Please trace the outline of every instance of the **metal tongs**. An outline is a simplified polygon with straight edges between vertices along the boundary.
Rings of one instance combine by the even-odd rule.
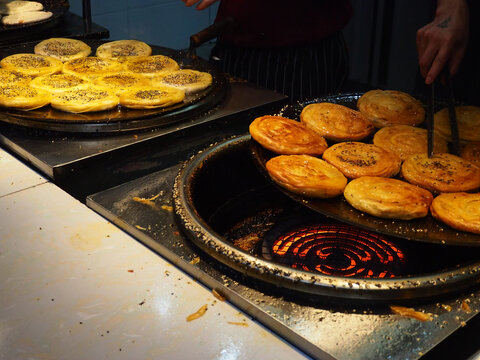
[[[448,102],[448,108],[451,132],[452,143],[451,152],[455,155],[460,156],[460,149],[458,128],[455,109],[455,102],[452,81],[448,67],[447,65],[443,71],[444,84],[447,90]],[[427,125],[428,157],[433,157],[434,137],[434,115],[435,93],[435,80],[430,86],[430,94],[428,98],[426,120]]]

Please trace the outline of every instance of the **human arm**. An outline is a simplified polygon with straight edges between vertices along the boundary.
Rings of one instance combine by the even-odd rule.
[[[189,7],[193,5],[197,4],[196,9],[199,10],[203,10],[207,8],[219,0],[182,0],[185,4],[185,5]]]
[[[457,71],[465,53],[468,41],[469,33],[469,8],[466,0],[438,0],[434,20],[417,31],[416,42],[419,61],[420,72],[425,79],[425,84],[430,84],[440,73],[445,66],[448,65],[450,74],[454,75]]]

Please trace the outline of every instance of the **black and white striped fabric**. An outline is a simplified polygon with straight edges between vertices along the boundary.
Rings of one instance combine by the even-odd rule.
[[[262,48],[245,48],[219,43],[212,49],[211,60],[220,70],[231,75],[284,94],[288,96],[292,102],[339,92],[347,79],[349,68],[348,52],[342,33],[337,34],[314,44],[283,48],[266,49]]]

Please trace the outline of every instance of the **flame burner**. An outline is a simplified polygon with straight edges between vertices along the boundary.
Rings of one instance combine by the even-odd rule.
[[[263,252],[264,256],[282,264],[291,266],[292,268],[329,275],[348,277],[375,278],[392,278],[398,275],[398,268],[405,263],[405,256],[402,250],[397,247],[395,243],[381,235],[345,224],[314,224],[310,225],[301,225],[278,236],[271,238],[267,236],[263,246]]]

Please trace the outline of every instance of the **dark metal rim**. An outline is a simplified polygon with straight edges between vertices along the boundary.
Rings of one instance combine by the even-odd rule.
[[[175,214],[180,226],[190,240],[206,253],[226,265],[244,274],[285,288],[316,295],[363,300],[396,300],[433,297],[468,288],[475,284],[480,275],[480,262],[449,271],[439,272],[417,277],[406,277],[391,279],[353,279],[312,273],[283,266],[251,255],[229,244],[218,234],[214,231],[198,213],[192,201],[191,182],[199,168],[207,161],[217,153],[228,147],[239,145],[250,140],[251,136],[247,135],[225,141],[202,152],[190,159],[179,172],[174,182],[173,199]]]

